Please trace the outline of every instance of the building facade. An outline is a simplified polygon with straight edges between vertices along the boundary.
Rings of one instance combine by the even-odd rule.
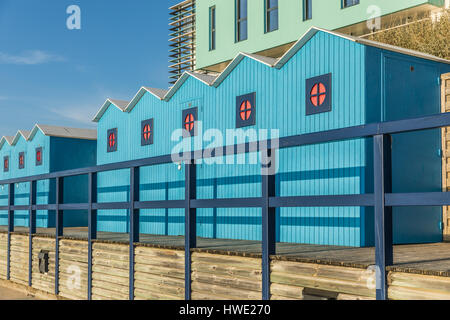
[[[61,127],[41,125],[36,125],[32,131],[20,131],[13,137],[3,137],[0,142],[0,157],[2,164],[0,171],[0,180],[31,176],[72,169],[93,166],[96,162],[96,141],[97,135],[96,130]],[[82,203],[87,201],[87,177],[72,177],[64,181],[64,203]],[[37,182],[36,199],[36,204],[50,204],[55,203],[55,181],[43,180]],[[87,211],[71,211],[64,215],[64,227],[87,226]],[[15,183],[14,198],[15,205],[28,205],[30,200],[29,183]],[[37,211],[36,227],[50,228],[55,226],[55,212]],[[14,225],[28,227],[29,211],[16,211],[14,217]],[[8,185],[0,185],[0,205],[8,205]],[[8,212],[0,212],[0,225],[8,225]]]
[[[254,53],[265,56],[277,58],[281,56],[312,26],[332,30],[351,35],[360,36],[376,30],[385,28],[392,23],[406,23],[412,16],[425,16],[438,9],[449,5],[449,0],[329,0],[325,1],[309,0],[196,0],[196,35],[195,42],[196,70],[205,70],[213,72],[222,72],[227,65],[239,52]],[[377,17],[381,17],[379,21],[372,20]]]
[[[225,145],[262,139],[260,133],[269,129],[271,138],[291,136],[371,123],[440,113],[440,91],[438,79],[441,74],[450,70],[450,61],[317,28],[312,28],[279,59],[251,54],[239,53],[221,74],[215,76],[192,72],[185,72],[170,90],[142,87],[131,101],[107,100],[93,120],[98,123],[97,165],[158,156],[179,152],[181,142],[185,150],[196,150],[212,146],[211,129],[224,135],[227,130],[254,129],[255,135],[238,135],[242,140],[224,141]],[[346,141],[281,150],[278,155],[279,168],[276,176],[278,196],[304,196],[372,193],[373,186],[372,141],[364,139]],[[352,246],[373,246],[373,209],[354,207],[350,208],[282,208],[277,211],[277,241]],[[440,130],[425,132],[395,136],[393,142],[394,192],[441,191]],[[197,166],[197,197],[202,199],[239,198],[259,197],[261,188],[260,173],[261,165],[258,160],[253,164],[252,154],[244,156],[224,156],[221,163],[202,163]],[[261,210],[249,208],[197,209],[197,235],[201,237],[255,240],[261,240]],[[442,242],[442,210],[435,208],[394,208],[394,243]],[[174,160],[174,163],[141,169],[140,201],[184,199],[184,166]],[[172,209],[140,210],[140,232],[167,235],[184,235],[184,210]],[[129,171],[125,170],[98,174],[99,202],[129,201]],[[98,211],[98,227],[100,231],[128,232],[128,210]]]

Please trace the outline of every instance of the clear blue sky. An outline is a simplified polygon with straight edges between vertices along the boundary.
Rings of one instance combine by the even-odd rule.
[[[35,123],[81,127],[95,127],[91,120],[106,98],[129,100],[135,95],[141,86],[168,88],[168,26],[169,12],[168,7],[181,1],[178,0],[0,0],[0,137],[4,135],[14,135],[18,129],[30,130]],[[66,21],[69,16],[65,11],[69,5],[78,5],[81,10],[81,30],[69,30],[66,25]]]

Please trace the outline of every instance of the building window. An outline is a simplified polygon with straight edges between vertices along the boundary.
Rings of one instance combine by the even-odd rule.
[[[266,18],[265,16],[266,22],[266,32],[270,32],[278,29],[279,20],[278,22],[278,0],[265,0]]]
[[[197,134],[197,128],[198,114],[198,110],[195,106],[195,108],[191,108],[183,111],[182,116],[182,126],[184,130],[183,131],[183,137],[189,137],[196,136]]]
[[[342,0],[342,8],[345,8],[353,6],[358,4],[361,2],[358,0]]]
[[[4,159],[4,172],[9,172],[9,156],[5,156]]]
[[[145,120],[141,122],[141,146],[152,145],[153,143],[153,134],[154,130],[153,123],[153,119],[148,119],[150,120]]]
[[[216,49],[216,10],[215,6],[209,8],[209,18],[210,28],[209,37],[210,41],[209,50],[211,51]]]
[[[116,152],[117,150],[118,139],[117,132],[117,128],[113,129],[111,129],[107,131],[107,152]]]
[[[332,107],[332,101],[331,97],[332,89],[332,81],[331,74],[324,75],[312,78],[306,80],[306,115],[311,115],[319,113],[331,111]]]
[[[237,42],[245,40],[248,38],[248,11],[247,0],[236,0],[236,38]]]
[[[38,147],[37,149],[36,147],[36,166],[41,166],[43,163],[43,154],[42,149],[43,151],[42,147]]]
[[[312,0],[303,0],[303,19],[304,21],[312,19]]]
[[[19,154],[19,169],[24,169],[25,167],[25,154],[26,153],[22,152],[20,153]]]
[[[240,128],[255,125],[256,123],[256,93],[252,93],[236,97],[236,128]]]

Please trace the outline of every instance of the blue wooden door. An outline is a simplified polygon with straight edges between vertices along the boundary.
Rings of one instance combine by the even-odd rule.
[[[438,79],[439,69],[432,64],[426,64],[413,59],[409,60],[385,57],[385,83],[384,90],[385,94],[384,115],[384,120],[396,120],[440,113],[440,91]],[[393,161],[393,192],[441,192],[441,161],[440,154],[441,142],[440,129],[393,135],[392,153]],[[413,243],[436,242],[442,241],[442,233],[441,229],[442,211],[441,207],[403,207],[393,209],[394,237],[394,243]]]

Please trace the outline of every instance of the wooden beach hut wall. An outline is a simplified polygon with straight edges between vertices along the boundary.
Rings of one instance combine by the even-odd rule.
[[[225,136],[226,129],[255,129],[259,135],[246,137],[247,141],[260,139],[263,129],[277,129],[279,138],[377,122],[436,114],[440,112],[439,76],[450,70],[450,61],[424,54],[312,27],[285,55],[277,59],[242,53],[237,56],[222,73],[215,76],[186,71],[170,90],[142,87],[131,101],[107,100],[94,118],[98,125],[97,165],[171,154],[182,139],[174,139],[173,133],[182,127],[191,133],[183,141],[191,141],[192,151],[207,147],[212,143],[203,135],[210,129],[216,129]],[[372,139],[356,139],[331,143],[280,150],[277,159],[279,167],[276,179],[277,196],[304,196],[372,193],[373,186]],[[277,210],[277,241],[287,242],[360,247],[374,245],[373,209],[361,207],[331,208],[284,208]],[[426,131],[393,136],[393,192],[441,191],[440,130]],[[244,156],[245,164],[236,164],[239,156],[224,157],[225,164],[200,164],[197,169],[197,197],[201,199],[248,198],[261,196],[260,163],[250,164],[252,154]],[[197,209],[197,235],[201,237],[255,240],[261,240],[261,210],[256,208],[234,208],[230,209]],[[394,243],[442,242],[442,213],[439,207],[394,208]],[[184,166],[176,163],[141,169],[141,200],[184,200]],[[179,209],[141,210],[140,231],[148,234],[179,235],[184,234],[184,211]],[[99,202],[128,201],[129,171],[103,173],[98,176]],[[127,210],[98,211],[100,231],[127,232],[129,218]],[[234,165],[226,164],[228,160],[235,160]]]
[[[0,180],[31,176],[72,169],[93,166],[96,162],[96,130],[42,125],[36,124],[32,131],[20,131],[13,137],[3,137],[0,142],[0,157],[2,164],[0,171]],[[64,203],[78,203],[87,202],[87,177],[70,177],[64,181]],[[37,181],[36,204],[48,204],[55,203],[55,182],[47,180]],[[81,226],[87,226],[87,211],[67,211],[64,216],[64,226],[68,227]],[[14,205],[29,205],[29,183],[16,183],[14,187]],[[37,211],[36,226],[42,228],[50,228],[55,226],[55,213],[50,211],[41,211]],[[28,227],[29,217],[28,211],[16,211],[14,217],[15,226],[21,226]],[[3,206],[8,204],[8,185],[0,185],[0,202]],[[8,225],[8,215],[6,211],[0,213],[0,225]]]

